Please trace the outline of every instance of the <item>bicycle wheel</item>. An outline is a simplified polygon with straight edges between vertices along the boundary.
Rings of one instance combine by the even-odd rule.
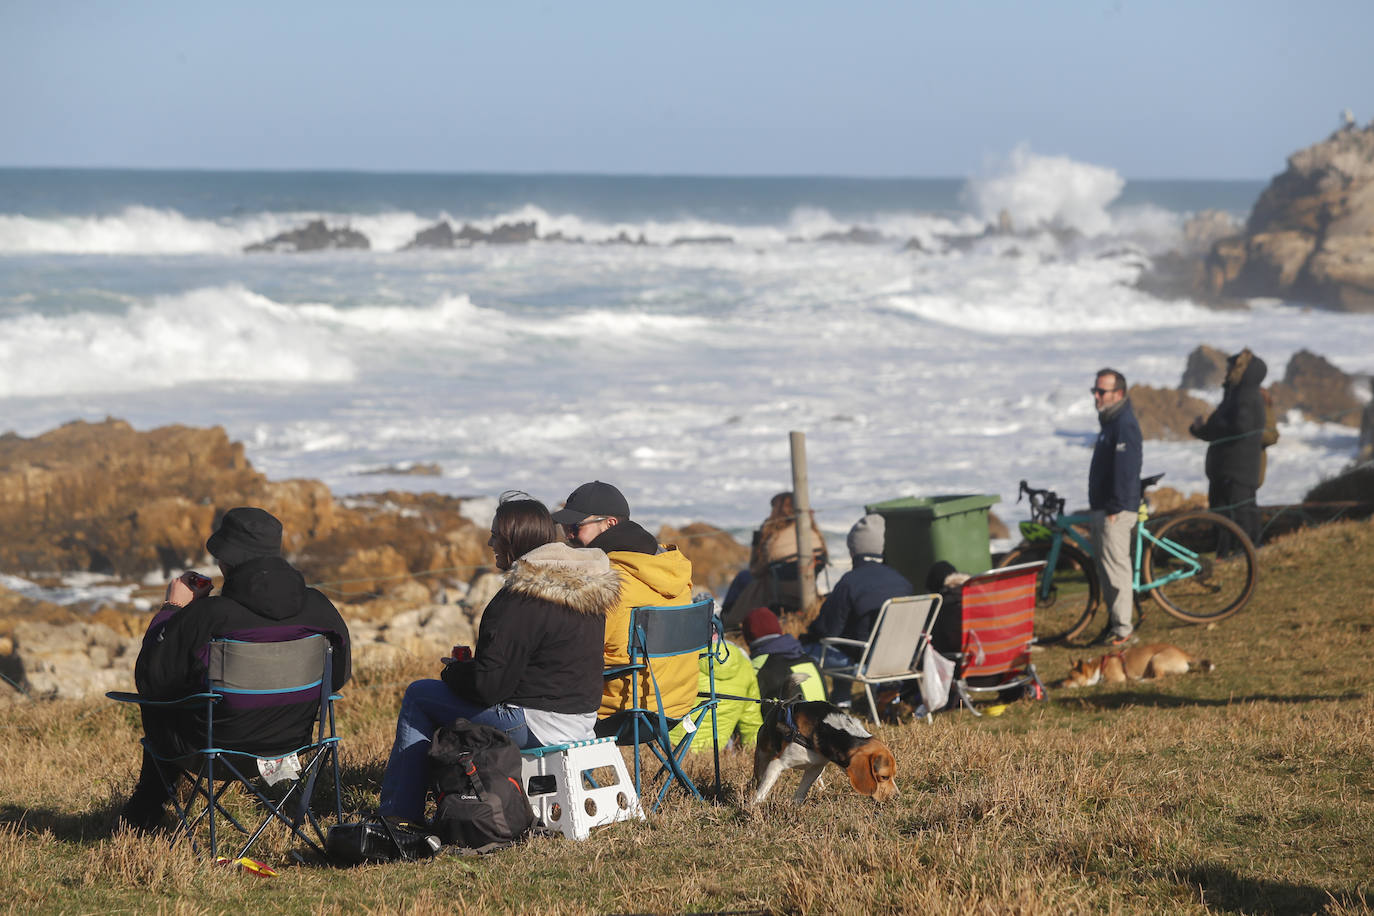
[[[1253,594],[1258,573],[1255,549],[1241,528],[1229,519],[1209,511],[1195,510],[1167,519],[1152,534],[1165,543],[1156,544],[1147,540],[1143,571],[1147,584],[1180,572],[1186,574],[1150,590],[1152,597],[1169,614],[1188,623],[1201,623],[1225,619],[1241,610]],[[1195,560],[1174,552],[1176,546],[1196,554]],[[1219,546],[1224,554],[1218,557]]]
[[[1097,609],[1100,593],[1095,562],[1074,546],[1063,544],[1060,550],[1049,595],[1043,599],[1037,597],[1034,628],[1036,643],[1043,644],[1065,641],[1075,638],[1087,628]],[[1049,544],[1031,544],[1012,550],[1002,563],[1002,567],[1033,562],[1048,562]]]

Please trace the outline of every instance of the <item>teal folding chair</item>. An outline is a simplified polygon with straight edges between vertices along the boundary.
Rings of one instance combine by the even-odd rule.
[[[197,730],[194,751],[171,756],[144,737],[141,745],[159,764],[158,770],[180,824],[172,840],[185,836],[197,853],[196,832],[202,820],[208,823],[209,850],[212,860],[219,856],[218,819],[224,819],[248,838],[232,858],[243,857],[273,821],[280,823],[319,856],[326,857],[323,848],[324,833],[310,805],[318,777],[327,766],[332,772],[334,815],[342,822],[338,751],[333,704],[338,697],[331,688],[333,650],[327,637],[319,634],[283,642],[250,642],[228,639],[213,639],[209,644],[206,690],[171,701],[150,700],[135,693],[107,692],[109,699],[185,716],[185,722],[204,722],[203,734]],[[236,716],[236,733],[244,734],[243,722],[257,716],[278,718],[305,704],[313,704],[314,714],[287,746],[246,750],[224,745],[216,739],[216,723]],[[251,834],[220,802],[231,785],[242,785],[255,800],[263,817]],[[269,767],[295,762],[300,767],[278,799],[260,772],[259,760]],[[192,781],[189,797],[182,803],[175,789],[183,771]],[[308,824],[314,837],[301,828]]]
[[[682,606],[647,606],[632,608],[628,646],[629,663],[604,670],[607,679],[631,676],[631,707],[614,714],[614,734],[618,745],[634,747],[634,779],[636,791],[643,800],[640,747],[646,745],[662,765],[654,778],[665,777],[650,810],[656,811],[673,785],[678,784],[695,799],[704,800],[699,790],[680,765],[709,712],[714,754],[716,795],[720,789],[720,768],[714,671],[717,651],[728,651],[723,640],[713,645],[713,635],[721,635],[720,621],[714,615],[714,602],[709,599]],[[655,668],[656,661],[690,654],[695,659],[708,658],[708,690],[684,716],[673,718],[665,714]],[[640,692],[641,672],[646,672],[653,687],[655,707],[645,707]],[[674,745],[669,731],[682,722],[686,734]],[[693,664],[692,675],[695,690],[698,666]]]

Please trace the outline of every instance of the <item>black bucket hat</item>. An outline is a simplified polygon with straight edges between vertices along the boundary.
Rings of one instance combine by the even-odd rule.
[[[206,548],[211,555],[228,567],[236,566],[254,558],[279,556],[281,552],[282,524],[278,519],[263,509],[254,507],[237,507],[227,511],[222,518],[218,527],[207,540]]]

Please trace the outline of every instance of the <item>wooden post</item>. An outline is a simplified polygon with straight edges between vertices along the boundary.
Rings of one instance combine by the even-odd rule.
[[[805,434],[798,431],[791,431],[790,439],[794,501],[798,550],[798,568],[801,610],[804,616],[809,611],[816,594],[813,548],[812,534],[805,438]]]

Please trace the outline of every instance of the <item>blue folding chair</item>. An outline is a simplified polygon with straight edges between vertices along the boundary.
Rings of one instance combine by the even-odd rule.
[[[260,643],[218,638],[209,643],[206,690],[168,702],[148,699],[135,693],[107,692],[109,699],[158,710],[179,712],[190,722],[200,709],[204,722],[203,743],[198,731],[195,749],[183,755],[169,755],[144,738],[141,745],[159,764],[158,770],[180,824],[172,840],[184,835],[197,853],[196,830],[203,820],[207,822],[211,860],[218,858],[217,816],[225,819],[242,834],[250,833],[220,802],[229,786],[239,784],[248,790],[263,813],[262,820],[233,858],[243,857],[273,821],[279,821],[314,852],[324,858],[322,829],[310,806],[318,777],[327,765],[332,771],[334,815],[342,822],[338,750],[333,703],[338,697],[331,688],[333,650],[327,637],[319,634],[289,641]],[[217,709],[221,722],[228,713],[240,717],[281,715],[287,706],[315,703],[317,711],[287,746],[246,750],[219,745],[215,735]],[[259,760],[269,766],[294,761],[300,768],[281,797],[273,799],[270,787],[260,787]],[[175,789],[183,770],[193,785],[184,804]],[[301,828],[308,823],[314,838]]]
[[[656,811],[675,782],[698,801],[704,798],[680,765],[708,712],[710,716],[715,768],[715,792],[720,793],[720,767],[716,712],[718,701],[715,692],[714,665],[717,651],[728,651],[723,640],[713,646],[713,635],[721,635],[720,621],[714,615],[714,602],[709,599],[679,606],[643,606],[632,609],[628,645],[629,663],[604,670],[607,679],[629,676],[631,683],[631,708],[614,713],[616,744],[634,746],[634,785],[642,800],[640,745],[646,745],[662,765],[654,778],[665,777],[650,810]],[[690,654],[694,660],[707,658],[709,689],[685,715],[674,718],[665,714],[654,662]],[[640,695],[641,672],[646,673],[653,688],[655,707],[647,708]],[[674,745],[669,731],[682,722],[686,734]],[[692,665],[693,689],[696,685],[698,665]]]

